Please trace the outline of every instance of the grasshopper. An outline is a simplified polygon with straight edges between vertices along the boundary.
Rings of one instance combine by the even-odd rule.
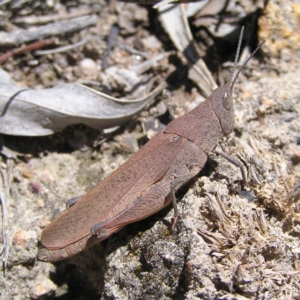
[[[58,261],[74,255],[91,246],[107,238],[128,224],[141,220],[161,210],[172,202],[175,210],[174,226],[178,217],[175,193],[204,167],[208,155],[216,146],[221,138],[231,133],[234,128],[234,110],[232,98],[233,87],[240,73],[262,44],[258,47],[237,71],[237,66],[243,32],[242,28],[235,59],[235,66],[231,74],[229,82],[218,88],[203,102],[190,112],[172,121],[125,163],[80,199],[64,213],[48,225],[42,232],[41,241],[42,246],[38,253],[38,259],[45,261]]]

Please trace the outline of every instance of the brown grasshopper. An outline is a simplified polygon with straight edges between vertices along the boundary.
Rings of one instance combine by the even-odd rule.
[[[72,207],[45,228],[41,237],[42,246],[38,253],[38,259],[45,261],[58,261],[74,255],[91,246],[105,239],[128,224],[141,220],[161,210],[172,202],[174,207],[175,215],[174,225],[178,217],[175,193],[202,169],[207,159],[207,155],[215,148],[222,136],[226,136],[234,130],[234,110],[232,98],[233,87],[239,74],[261,45],[256,49],[234,76],[240,49],[243,30],[241,30],[235,61],[235,66],[228,83],[216,89],[207,100],[203,102],[187,114],[172,121],[165,129],[161,131],[125,163],[88,193],[80,198]]]

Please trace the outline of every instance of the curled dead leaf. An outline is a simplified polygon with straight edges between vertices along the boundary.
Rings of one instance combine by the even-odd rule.
[[[78,84],[65,84],[56,86],[48,89],[36,90],[20,87],[6,79],[0,86],[0,132],[4,134],[24,136],[40,136],[52,134],[63,129],[67,126],[80,123],[95,129],[102,129],[115,127],[123,124],[130,120],[133,116],[139,112],[156,96],[166,87],[166,82],[162,83],[151,92],[143,97],[134,100],[118,99]]]

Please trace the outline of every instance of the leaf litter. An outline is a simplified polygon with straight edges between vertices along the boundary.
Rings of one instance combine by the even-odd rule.
[[[17,86],[12,84],[6,84],[2,82],[0,86],[0,109],[1,113],[0,120],[0,133],[5,134],[23,136],[39,136],[52,134],[63,129],[68,126],[80,123],[99,130],[123,125],[139,112],[156,96],[167,86],[164,83],[160,84],[151,92],[145,96],[134,100],[118,99],[96,91],[79,84],[69,84],[59,85],[52,88],[41,90],[34,90]],[[136,78],[135,85],[139,83],[138,78]],[[130,90],[133,87],[129,85]]]

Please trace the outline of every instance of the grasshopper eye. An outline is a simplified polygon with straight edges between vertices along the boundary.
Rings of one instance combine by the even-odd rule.
[[[222,100],[223,107],[227,110],[230,110],[231,109],[233,104],[232,105],[232,101],[231,92],[228,92],[228,91],[224,93]]]

